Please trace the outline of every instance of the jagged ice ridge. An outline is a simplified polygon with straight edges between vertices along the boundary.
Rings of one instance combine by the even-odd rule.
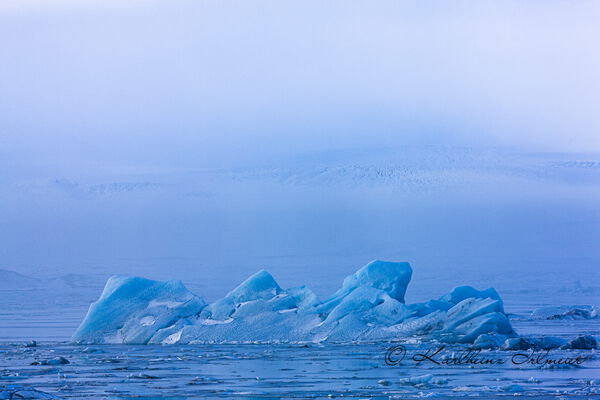
[[[342,287],[328,299],[320,302],[314,293],[304,286],[283,290],[266,270],[262,270],[251,276],[224,297],[210,304],[188,290],[181,281],[160,282],[138,277],[113,276],[108,281],[99,299],[91,305],[86,317],[71,339],[78,343],[169,344],[181,343],[302,342],[339,342],[391,340],[419,336],[451,343],[473,343],[480,337],[487,338],[491,335],[500,340],[516,335],[503,309],[503,302],[493,288],[481,291],[468,286],[457,287],[441,298],[409,305],[405,304],[404,297],[412,275],[412,268],[407,262],[388,262],[375,260],[344,279]]]

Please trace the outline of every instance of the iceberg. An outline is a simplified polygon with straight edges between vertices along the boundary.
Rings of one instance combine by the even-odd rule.
[[[209,304],[186,289],[181,281],[160,282],[142,278],[115,276],[109,279],[99,299],[91,305],[86,317],[72,337],[73,342],[91,344],[114,343],[135,344],[216,343],[272,343],[333,342],[399,340],[409,337],[420,336],[449,343],[470,343],[493,336],[498,344],[516,335],[504,311],[502,299],[494,289],[480,290],[467,286],[458,287],[440,298],[421,303],[405,304],[405,295],[412,276],[412,269],[409,263],[374,260],[343,280],[342,287],[329,298],[322,301],[306,286],[282,289],[270,273],[264,270],[255,273],[221,299]]]

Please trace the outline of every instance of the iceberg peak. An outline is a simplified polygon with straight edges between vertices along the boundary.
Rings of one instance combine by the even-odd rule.
[[[384,291],[392,298],[404,303],[404,297],[412,276],[412,268],[408,262],[394,262],[374,260],[361,268],[355,273],[345,278],[342,287],[338,292],[340,294],[346,294],[359,287],[372,287]]]
[[[239,302],[250,301],[258,299],[267,299],[281,293],[282,289],[277,283],[271,274],[264,269],[263,268],[249,277],[238,286],[226,295],[226,298],[229,298]]]
[[[466,299],[471,298],[489,298],[495,300],[501,300],[500,296],[494,288],[489,288],[485,290],[478,290],[470,286],[458,286],[460,287],[455,287],[452,291],[443,296],[442,296],[441,300],[446,301],[450,303],[457,304]]]

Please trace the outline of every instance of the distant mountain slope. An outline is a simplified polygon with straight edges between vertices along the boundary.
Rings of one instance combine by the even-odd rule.
[[[0,269],[0,290],[10,290],[19,289],[38,288],[44,286],[44,281],[40,279],[29,277],[14,271],[4,269]]]
[[[130,199],[178,199],[191,197],[212,200],[224,194],[231,194],[237,198],[244,195],[244,190],[254,190],[261,184],[289,187],[324,189],[335,187],[369,189],[373,187],[388,188],[409,194],[434,193],[456,190],[479,188],[495,190],[500,187],[535,183],[563,186],[600,189],[600,154],[530,153],[510,149],[433,146],[408,146],[385,149],[344,150],[297,155],[288,159],[264,160],[229,167],[209,168],[191,168],[138,171],[133,174],[90,173],[65,176],[64,171],[41,178],[21,179],[0,176],[0,186],[5,187],[0,193],[0,199],[44,198],[48,201],[62,201],[65,197],[79,201],[95,200],[99,202],[120,201]]]
[[[103,279],[92,275],[72,274],[68,274],[53,278],[46,278],[42,279],[29,276],[10,270],[4,269],[0,269],[0,290],[25,290],[30,289],[51,290],[71,288],[75,289],[80,288],[101,288]]]

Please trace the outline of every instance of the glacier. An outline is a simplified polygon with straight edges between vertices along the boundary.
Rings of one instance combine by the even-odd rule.
[[[405,304],[405,294],[412,276],[412,268],[408,262],[391,262],[376,260],[364,266],[344,280],[340,289],[323,302],[306,286],[283,289],[267,271],[261,270],[251,276],[224,297],[210,304],[188,290],[181,281],[162,282],[136,277],[114,276],[109,279],[99,299],[91,305],[86,316],[72,337],[72,342],[91,344],[155,344],[351,342],[390,340],[398,340],[414,337],[451,343],[471,343],[492,340],[499,343],[517,335],[505,313],[502,300],[494,289],[478,290],[469,286],[458,287],[437,299],[415,304]]]

